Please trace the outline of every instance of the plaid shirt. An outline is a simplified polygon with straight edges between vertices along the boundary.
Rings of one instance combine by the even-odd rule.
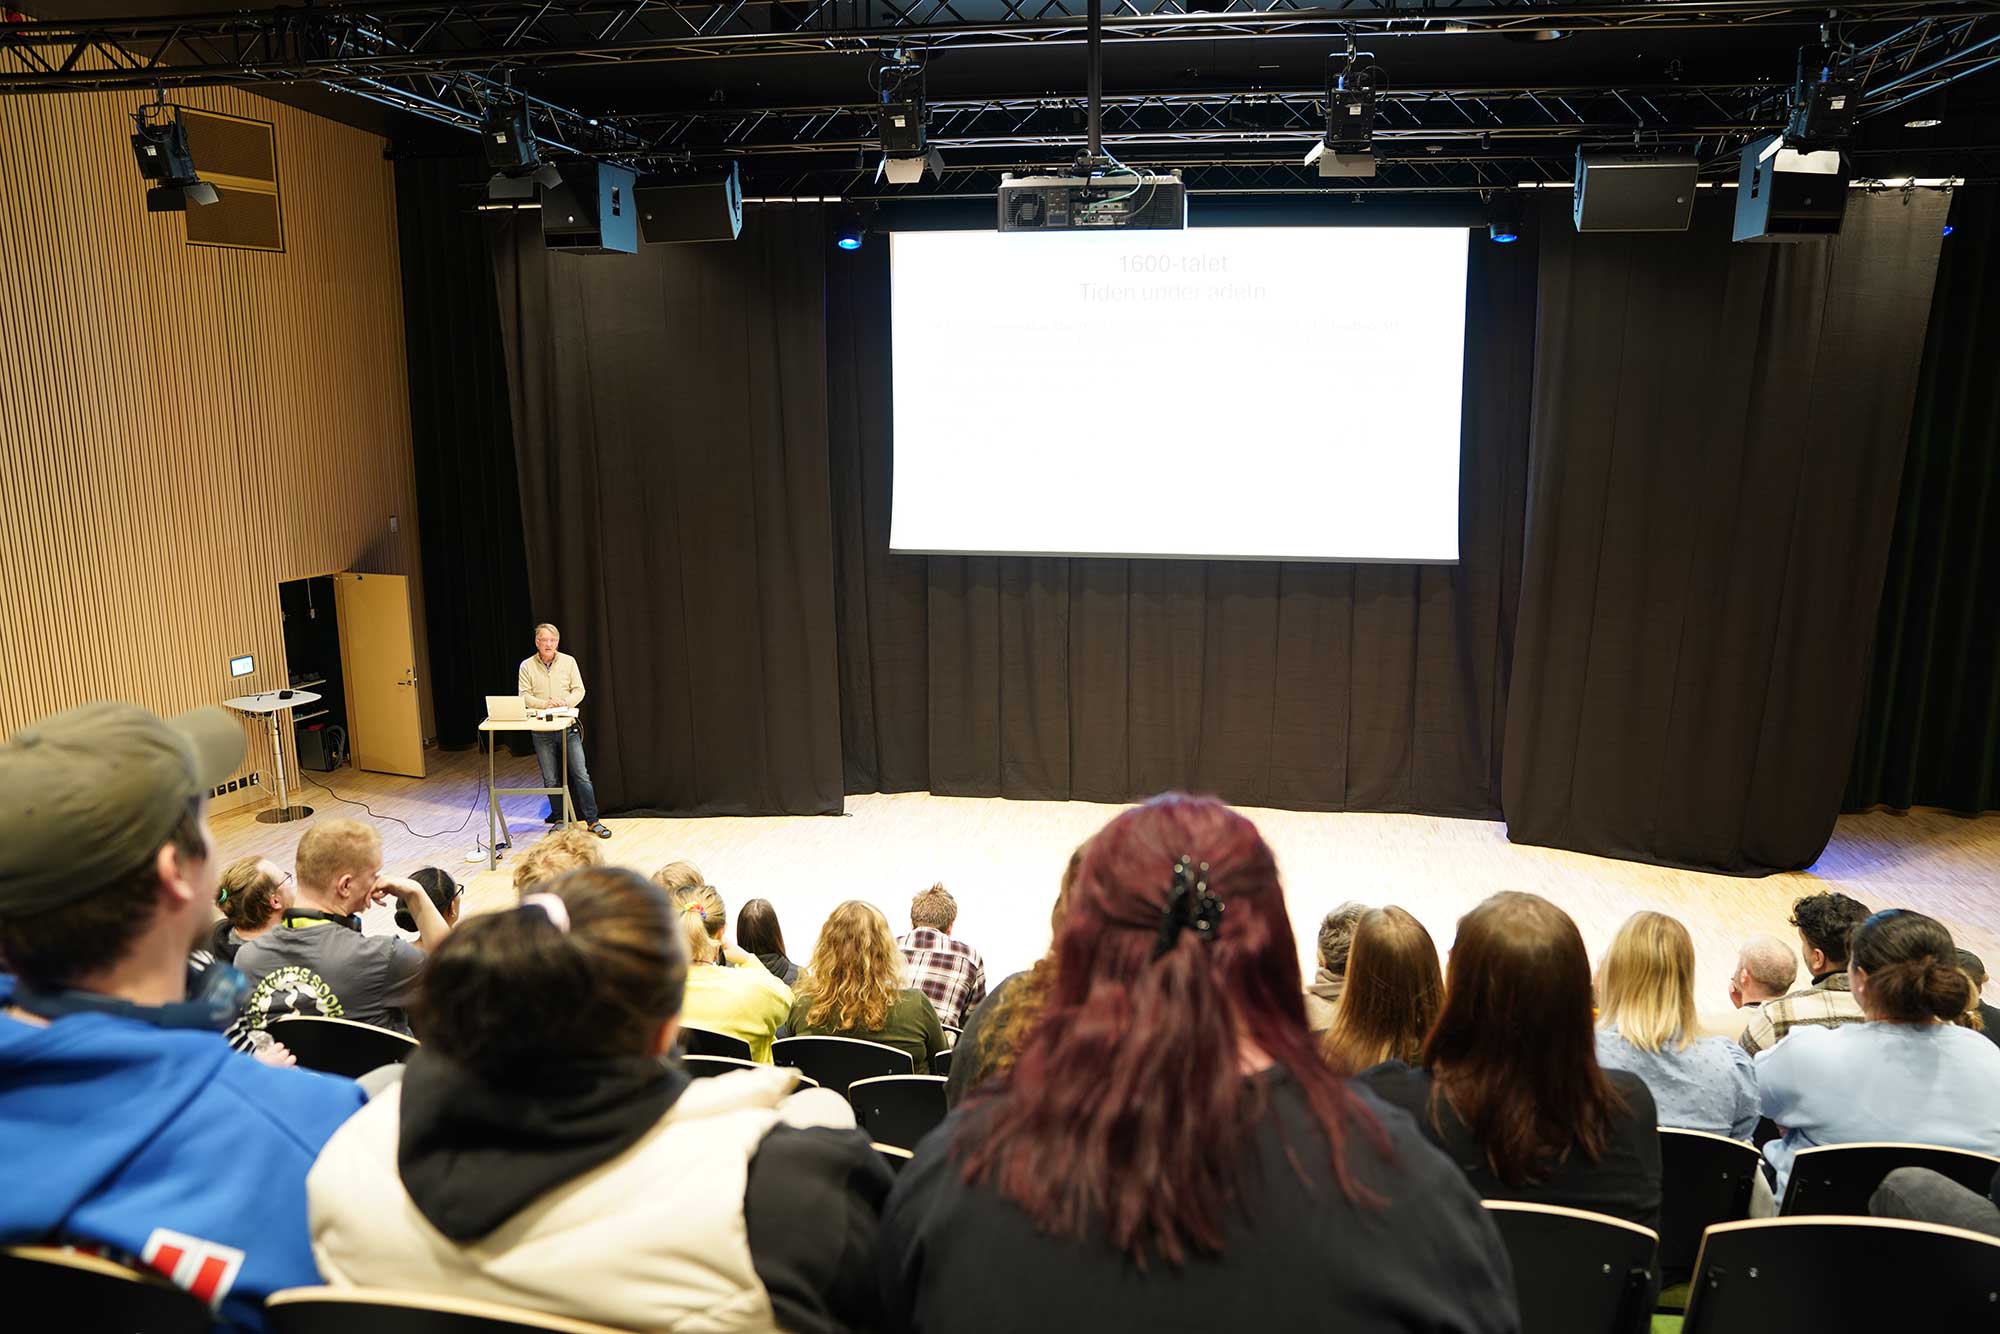
[[[987,996],[982,958],[973,948],[933,928],[917,928],[898,940],[906,961],[905,983],[922,991],[932,1002],[941,1023],[957,1028],[963,1027],[964,1016]]]
[[[1739,1038],[1739,1045],[1751,1055],[1774,1046],[1795,1027],[1806,1025],[1834,1028],[1865,1021],[1865,1016],[1851,992],[1849,974],[1844,970],[1825,976],[1810,987],[1763,1003]]]

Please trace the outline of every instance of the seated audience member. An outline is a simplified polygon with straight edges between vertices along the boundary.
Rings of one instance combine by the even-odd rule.
[[[1033,1027],[1048,996],[1055,971],[1055,939],[1059,937],[1086,843],[1072,852],[1059,882],[1059,891],[1051,913],[1051,948],[1028,970],[1005,977],[969,1015],[954,1047],[946,1094],[947,1106],[954,1106],[987,1078],[1003,1076],[1016,1061],[1022,1036]]]
[[[1644,1080],[1653,1096],[1659,1125],[1751,1140],[1760,1113],[1752,1059],[1732,1040],[1697,1036],[1694,995],[1695,956],[1691,937],[1679,920],[1655,912],[1638,912],[1621,926],[1599,968],[1597,994],[1599,1009],[1596,1056],[1603,1069],[1628,1071]]]
[[[268,859],[251,856],[233,861],[221,874],[216,903],[222,915],[211,931],[205,946],[216,959],[232,963],[243,944],[277,925],[282,909],[292,906],[291,875]]]
[[[522,853],[513,870],[512,881],[517,895],[526,893],[543,883],[572,870],[601,865],[603,858],[596,838],[586,826],[568,825],[545,834]]]
[[[412,871],[409,878],[423,889],[447,926],[457,926],[464,889],[445,870],[427,865]],[[406,909],[399,906],[394,917],[398,929],[415,933],[418,929],[415,920]]]
[[[420,1291],[504,1303],[632,1330],[835,1331],[872,1329],[879,1306],[871,1272],[880,1210],[892,1182],[839,1096],[819,1089],[793,1095],[794,1074],[771,1068],[694,1081],[659,1058],[673,1047],[687,969],[677,912],[665,894],[634,871],[602,866],[560,876],[510,910],[473,917],[438,951],[426,978],[421,1016],[426,1037],[399,1084],[375,1099],[327,1144],[308,1180],[314,1253],[329,1284]]]
[[[2000,1173],[1996,1173],[1986,1195],[1981,1195],[1928,1168],[1901,1168],[1889,1173],[1870,1199],[1870,1212],[1873,1216],[1945,1225],[2000,1239]]]
[[[1763,1148],[1777,1175],[1775,1190],[1781,1200],[1793,1156],[1804,1147],[1861,1142],[1923,1143],[2000,1155],[2000,1051],[1976,1032],[1955,1025],[1971,1003],[1972,984],[1959,967],[1949,930],[1928,915],[1894,908],[1867,917],[1855,931],[1847,961],[1852,988],[1866,1021],[1833,1029],[1799,1029],[1755,1061],[1764,1113],[1786,1131]]]
[[[1324,1065],[1296,1000],[1297,950],[1272,854],[1251,823],[1216,800],[1171,795],[1117,815],[1088,845],[1057,943],[1053,987],[1006,1080],[990,1082],[925,1139],[904,1171],[884,1222],[881,1256],[887,1330],[984,1334],[1036,1330],[1154,1331],[1300,1327],[1357,1333],[1519,1330],[1509,1263],[1497,1230],[1460,1174],[1412,1125]]]
[[[720,966],[720,946],[706,931],[698,905],[675,904],[690,963],[680,1021],[690,1027],[731,1036],[749,1044],[752,1060],[769,1063],[771,1043],[789,1016],[794,1000],[793,992],[751,955],[746,965],[732,968]]]
[[[451,931],[422,887],[412,880],[381,876],[382,844],[374,829],[353,819],[326,819],[310,827],[301,839],[296,854],[297,882],[294,905],[283,912],[278,926],[244,944],[236,964],[254,984],[245,1011],[253,1027],[266,1028],[273,1019],[290,1014],[335,1017],[409,1033],[405,1008],[416,995],[425,960]],[[368,904],[385,902],[396,897],[418,925],[420,941],[414,946],[394,934],[364,935],[359,914]]]
[[[0,947],[13,972],[0,985],[0,1245],[63,1244],[100,1248],[121,1261],[158,1270],[214,1307],[225,1330],[261,1330],[263,1299],[276,1290],[318,1282],[305,1222],[305,1181],[314,1153],[364,1101],[352,1081],[257,1064],[229,1050],[219,1031],[233,1019],[245,988],[235,969],[216,963],[189,990],[189,946],[208,925],[219,879],[205,817],[207,792],[234,772],[246,749],[241,724],[219,708],[205,708],[167,723],[132,705],[101,703],[68,710],[19,729],[0,749],[0,786],[15,796],[0,813]],[[16,1299],[20,1327],[82,1328],[80,1313],[28,1312]]]
[[[743,951],[756,957],[766,970],[789,987],[796,983],[800,970],[798,965],[788,957],[781,928],[773,906],[768,900],[758,898],[746,902],[739,911],[737,922],[737,945]]]
[[[1420,1059],[1424,1040],[1442,1007],[1443,985],[1436,948],[1427,930],[1409,912],[1394,906],[1366,911],[1354,929],[1343,989],[1334,1021],[1321,1050],[1336,1071],[1350,1075],[1389,1060],[1412,1064]]]
[[[1987,1004],[1983,999],[1983,990],[1987,980],[1987,971],[1982,959],[1970,950],[1960,948],[1957,952],[1958,964],[1972,982],[1974,989],[1974,1008],[1980,1019],[1979,1030],[1991,1041],[2000,1046],[2000,1008]]]
[[[1726,1037],[1735,1042],[1763,1004],[1789,993],[1798,977],[1798,960],[1792,945],[1781,938],[1770,934],[1759,934],[1742,944],[1728,987],[1729,1009],[1712,1017],[1704,1016],[1698,1020],[1703,1035]]]
[[[983,961],[975,949],[950,935],[958,914],[955,898],[939,883],[913,897],[910,912],[912,930],[897,941],[905,961],[907,981],[931,999],[941,1023],[962,1029],[965,1015],[986,997],[986,984]]]
[[[1460,1166],[1480,1196],[1585,1209],[1657,1229],[1661,1202],[1661,1161],[1654,1100],[1643,1080],[1628,1072],[1602,1069],[1595,1054],[1590,968],[1582,938],[1568,915],[1535,894],[1504,892],[1491,896],[1460,919],[1448,966],[1444,1007],[1416,1067],[1393,1063],[1377,1067],[1357,1081],[1413,1116],[1424,1133]]]
[[[903,958],[884,915],[871,905],[851,900],[838,906],[823,925],[786,1025],[793,1036],[835,1036],[875,1041],[910,1053],[915,1074],[930,1074],[930,1058],[947,1046],[934,1006],[921,991],[903,986]]]
[[[722,945],[727,920],[725,903],[718,891],[691,862],[678,861],[662,866],[652,874],[652,881],[667,891],[677,905],[685,906],[691,904],[698,906],[711,939]]]
[[[1798,1025],[1832,1028],[1864,1021],[1861,1009],[1850,989],[1847,966],[1849,937],[1870,912],[1865,905],[1841,893],[1821,893],[1796,900],[1790,923],[1799,930],[1804,962],[1812,980],[1810,987],[1764,1002],[1747,1022],[1738,1043],[1751,1056],[1774,1046]]]
[[[1316,945],[1317,969],[1313,983],[1305,989],[1307,1018],[1311,1031],[1323,1033],[1330,1028],[1341,999],[1353,936],[1362,915],[1369,911],[1367,905],[1349,901],[1327,913],[1320,924]]]

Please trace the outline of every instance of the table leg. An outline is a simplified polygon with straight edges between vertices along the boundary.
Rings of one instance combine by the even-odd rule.
[[[495,868],[497,861],[497,853],[495,829],[496,819],[499,813],[495,791],[496,783],[496,733],[488,731],[486,735],[489,760],[487,861],[489,871]]]
[[[278,804],[275,809],[258,813],[257,820],[267,823],[283,823],[311,816],[312,809],[303,805],[296,807],[290,805],[279,721],[280,714],[288,711],[282,708],[268,713],[278,792]]]
[[[567,762],[569,729],[565,729],[561,734],[562,772],[562,796],[565,827],[576,820],[568,784],[568,767]]]

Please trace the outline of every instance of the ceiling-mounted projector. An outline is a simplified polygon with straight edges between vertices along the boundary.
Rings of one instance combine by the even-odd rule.
[[[1003,176],[998,189],[998,229],[1003,232],[1091,230],[1102,229],[1177,230],[1187,228],[1187,192],[1179,174],[1122,173],[1091,175]]]

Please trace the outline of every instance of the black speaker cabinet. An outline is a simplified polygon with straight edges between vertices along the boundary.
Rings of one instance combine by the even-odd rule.
[[[731,163],[725,172],[698,177],[677,178],[639,188],[640,228],[647,243],[674,243],[735,240],[741,232],[743,203],[737,164]]]
[[[1793,241],[1839,233],[1848,196],[1848,175],[1836,150],[1800,154],[1780,147],[1777,135],[1750,142],[1742,151],[1733,235],[1736,241]]]
[[[1573,197],[1574,224],[1577,232],[1648,232],[1685,231],[1689,227],[1696,186],[1697,166],[1691,158],[1655,152],[1578,152]]]
[[[552,250],[589,254],[636,253],[638,245],[637,202],[634,196],[635,174],[629,169],[602,163],[586,161],[563,165],[561,183],[541,190],[541,218],[545,245]]]

